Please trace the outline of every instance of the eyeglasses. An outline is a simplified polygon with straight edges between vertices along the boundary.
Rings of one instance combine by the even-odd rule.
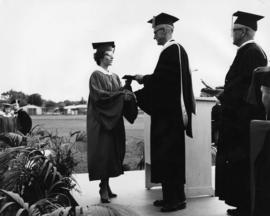
[[[231,30],[234,32],[241,30],[242,32],[243,28],[235,28]]]
[[[160,31],[162,31],[160,30],[164,31],[164,28],[160,28],[154,31],[154,35],[155,35]]]
[[[103,56],[106,57],[107,57],[111,60],[114,58],[112,54],[109,54],[107,53]]]

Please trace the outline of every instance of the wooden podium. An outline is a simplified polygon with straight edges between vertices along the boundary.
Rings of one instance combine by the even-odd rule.
[[[202,98],[196,98],[196,115],[193,115],[192,120],[193,137],[192,139],[186,136],[186,189],[185,187],[187,197],[202,196],[206,195],[210,196],[214,195],[214,190],[212,185],[212,181],[211,142],[211,115],[212,107],[215,105],[216,101],[214,98]],[[144,133],[145,153],[145,187],[148,189],[155,186],[159,186],[159,184],[153,184],[150,179],[151,173],[150,146],[150,117],[146,113],[144,117],[145,127]]]

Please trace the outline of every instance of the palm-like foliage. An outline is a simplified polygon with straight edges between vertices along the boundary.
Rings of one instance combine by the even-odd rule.
[[[21,171],[17,165],[13,171],[12,166],[12,164],[16,162],[14,160],[16,157],[17,159],[19,154],[25,151],[25,147],[21,147],[8,148],[1,152],[0,153],[0,184],[2,188],[6,188],[8,190],[13,189],[11,190],[15,189],[16,182],[18,181],[18,177],[21,175]],[[12,177],[15,176],[15,178]]]
[[[36,216],[40,215],[40,211],[36,208],[36,204],[29,206],[29,204],[24,202],[24,201],[18,194],[8,191],[1,189],[0,192],[6,196],[2,198],[7,200],[0,210],[0,215],[4,213],[5,211],[7,212],[8,210],[10,214],[23,215],[27,214],[25,213],[27,212],[29,216]],[[14,208],[11,208],[12,207]]]
[[[0,215],[9,216],[71,216],[75,215],[122,216],[126,215],[133,216],[137,216],[137,214],[125,207],[114,205],[96,205],[88,207],[75,207],[76,202],[69,192],[72,189],[76,186],[76,182],[72,179],[71,175],[77,163],[74,158],[76,151],[75,142],[86,139],[86,134],[79,131],[70,133],[70,137],[60,137],[56,134],[51,133],[39,127],[34,127],[27,136],[27,146],[23,146],[11,145],[16,147],[6,148],[0,152],[0,185],[2,189],[0,189]],[[50,154],[46,155],[49,149]]]
[[[38,200],[40,201],[34,206],[42,213],[50,212],[56,209],[55,205],[59,207],[58,205],[65,207],[66,206],[77,205],[77,203],[69,192],[71,189],[75,188],[76,184],[71,176],[73,170],[76,165],[73,156],[73,146],[71,142],[68,143],[63,137],[60,137],[47,132],[43,132],[38,128],[30,132],[27,138],[28,144],[27,146],[12,147],[13,148],[6,148],[0,152],[0,184],[2,189],[16,193],[29,203],[29,205],[33,205]],[[47,149],[55,153],[47,157],[45,154]],[[26,207],[18,213],[23,215],[28,211]],[[14,205],[14,202],[10,202],[5,206]],[[63,171],[63,174],[59,172],[58,167]],[[6,197],[11,194],[4,193]]]
[[[31,205],[25,202],[22,197],[15,193],[3,190],[0,190],[2,194],[6,195],[5,199],[9,200],[0,208],[0,215],[6,212],[8,213],[5,215],[28,216],[74,216],[72,215],[81,216],[87,216],[85,215],[98,216],[140,216],[136,212],[124,206],[115,204],[98,204],[90,206],[84,207],[78,206],[74,208],[70,207],[65,207],[58,205],[50,205],[51,209],[47,213],[43,214],[39,208],[40,204],[45,201],[43,200],[39,201]],[[9,207],[13,207],[11,212],[11,208]]]
[[[26,216],[57,215],[70,215],[69,212],[70,214],[71,207],[63,207],[58,204],[51,203],[48,199],[42,199],[30,205],[26,202],[24,200],[19,194],[1,189],[0,190],[1,194],[5,196],[0,198],[5,201],[1,208],[0,209],[0,215],[5,215],[3,214],[10,215],[22,216]],[[50,212],[48,213],[43,214],[41,210],[43,206],[47,206],[46,212]]]
[[[61,204],[62,203],[67,206],[71,204],[70,201],[69,192],[70,188],[67,182],[72,182],[72,180],[67,177],[63,177],[57,170],[57,169],[50,160],[45,157],[43,152],[39,150],[27,147],[18,147],[14,148],[10,148],[5,151],[0,153],[0,162],[2,161],[0,168],[1,168],[3,175],[1,179],[1,185],[3,189],[15,192],[19,194],[31,204],[38,200],[46,198],[51,200],[51,202],[57,202],[61,200]]]
[[[77,138],[81,133],[81,131],[71,132],[69,136],[63,137],[64,136],[59,136],[57,131],[51,132],[45,129],[38,125],[31,130],[29,134],[29,143],[36,147],[46,149],[48,154],[50,161],[55,165],[57,169],[61,174],[62,176],[69,177],[73,174],[74,168],[78,165],[79,161],[76,161],[75,156],[78,152],[76,148],[76,144]]]
[[[75,142],[72,142],[66,138],[62,137],[54,136],[52,136],[49,143],[48,147],[51,151],[50,158],[53,163],[57,168],[60,173],[64,176],[71,176],[72,173],[75,167],[76,167],[78,163],[79,162],[74,159],[74,155],[76,154],[75,147]]]

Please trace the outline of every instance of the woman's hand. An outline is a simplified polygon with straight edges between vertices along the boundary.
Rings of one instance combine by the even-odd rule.
[[[124,89],[124,99],[125,101],[129,101],[133,99],[131,98],[135,98],[135,97],[134,93],[126,89]]]

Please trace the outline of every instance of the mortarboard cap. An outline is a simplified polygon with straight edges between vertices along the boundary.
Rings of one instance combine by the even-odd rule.
[[[153,28],[157,26],[158,25],[165,24],[173,26],[173,23],[179,20],[178,18],[168,14],[164,13],[162,13],[158,14],[159,15],[153,17],[152,19],[147,22],[150,23],[151,23],[153,27]]]
[[[237,18],[234,23],[235,24],[239,24],[249,27],[255,31],[257,30],[257,21],[265,17],[263,16],[262,16],[245,12],[241,11],[238,11],[236,12],[232,15],[237,17]]]
[[[97,49],[102,50],[100,49],[108,51],[114,50],[112,49],[115,48],[115,45],[113,41],[110,41],[106,42],[100,42],[92,43],[93,49]]]

